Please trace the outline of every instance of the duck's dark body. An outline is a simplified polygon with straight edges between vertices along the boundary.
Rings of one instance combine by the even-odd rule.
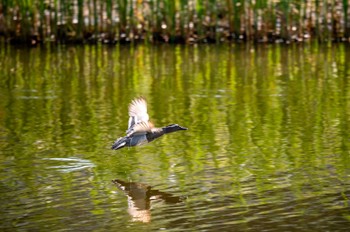
[[[127,135],[116,140],[112,146],[112,150],[117,150],[124,147],[129,147],[142,145],[150,142],[157,138],[162,136],[162,135],[180,130],[187,130],[187,128],[182,127],[176,124],[172,124],[168,126],[161,128],[155,128],[148,120],[147,107],[146,102],[142,97],[137,99],[133,100],[129,107],[129,124],[127,132]]]
[[[141,145],[146,144],[163,135],[164,135],[164,132],[162,131],[155,133],[150,132],[143,135],[134,135],[122,137],[115,141],[113,145],[112,144],[112,149],[116,150],[124,147],[128,147],[137,146]]]

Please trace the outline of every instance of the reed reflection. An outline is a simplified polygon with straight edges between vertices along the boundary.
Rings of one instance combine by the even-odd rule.
[[[152,187],[146,184],[137,182],[126,182],[122,180],[116,179],[111,181],[122,191],[123,191],[128,198],[128,212],[131,216],[133,221],[138,221],[142,222],[147,223],[151,221],[151,205],[152,201],[157,200],[161,200],[169,204],[175,204],[181,202],[182,198],[169,193],[164,192],[157,190],[152,189]]]

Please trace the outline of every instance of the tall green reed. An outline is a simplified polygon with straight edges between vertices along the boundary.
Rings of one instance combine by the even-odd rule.
[[[104,0],[20,0],[22,1],[0,0],[0,37],[7,41],[35,43],[54,40],[60,42],[84,42],[97,41],[109,43],[120,42],[134,42],[138,41],[155,42],[159,41],[173,43],[238,41],[277,42],[306,41],[314,39],[321,41],[350,41],[350,13],[349,0],[276,0],[272,1],[266,0]]]

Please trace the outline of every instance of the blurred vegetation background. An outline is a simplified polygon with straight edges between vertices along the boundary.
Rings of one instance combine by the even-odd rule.
[[[0,40],[4,42],[37,44],[48,41],[68,43],[126,43],[135,42],[200,43],[226,42],[233,41],[278,42],[284,43],[315,40],[324,42],[335,41],[350,41],[350,0],[0,0]]]

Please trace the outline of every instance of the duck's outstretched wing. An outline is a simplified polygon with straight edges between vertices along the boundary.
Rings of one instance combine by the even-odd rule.
[[[136,135],[142,135],[146,134],[150,132],[154,132],[152,131],[158,128],[154,128],[153,124],[150,122],[144,122],[144,121],[137,124],[136,124],[131,128],[127,131],[127,136]]]
[[[128,128],[127,133],[129,133],[133,126],[142,122],[146,122],[146,124],[149,120],[149,116],[147,112],[147,104],[145,99],[141,97],[139,98],[137,98],[132,101],[129,106],[129,117]]]

